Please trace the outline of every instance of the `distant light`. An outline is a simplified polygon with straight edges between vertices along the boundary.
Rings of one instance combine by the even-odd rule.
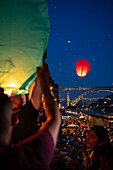
[[[105,104],[108,102],[104,101],[104,105]]]
[[[54,98],[54,101],[57,101],[57,98]]]
[[[70,40],[68,40],[68,43],[70,43]]]
[[[50,86],[50,90],[54,89],[52,88],[54,87]]]

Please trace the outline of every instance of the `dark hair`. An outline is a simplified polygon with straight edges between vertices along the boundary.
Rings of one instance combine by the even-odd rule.
[[[95,150],[94,154],[93,167],[92,169],[96,169],[95,166],[100,164],[100,154],[103,158],[103,159],[101,163],[105,168],[106,169],[112,169],[113,165],[113,148],[110,142],[110,139],[109,138],[107,129],[102,126],[94,125],[96,126],[91,127],[91,131],[92,129],[96,134],[99,140],[102,141],[103,141],[103,142],[102,146],[100,146]]]
[[[102,126],[96,125],[92,127],[91,126],[91,130],[93,130],[96,134],[99,140],[105,142],[103,143],[109,144],[110,143],[110,139],[109,138],[107,129]]]
[[[7,111],[5,110],[7,106],[7,104],[11,105],[11,102],[9,98],[6,94],[3,93],[3,91],[0,91],[0,134],[5,130],[8,124],[7,116],[5,112]],[[9,114],[8,112],[7,114]]]
[[[3,94],[4,92],[4,90],[1,86],[0,88],[0,94]]]

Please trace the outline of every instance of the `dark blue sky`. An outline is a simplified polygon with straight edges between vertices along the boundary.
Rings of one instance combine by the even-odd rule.
[[[50,21],[50,30],[51,28],[50,35],[48,45],[48,53],[47,62],[48,62],[52,77],[57,84],[61,87],[90,86],[113,86],[113,0],[46,0],[48,6]],[[82,78],[77,76],[75,70],[75,62],[79,59],[83,58],[88,60],[90,64],[90,70],[86,77]],[[67,41],[70,40],[70,43]]]

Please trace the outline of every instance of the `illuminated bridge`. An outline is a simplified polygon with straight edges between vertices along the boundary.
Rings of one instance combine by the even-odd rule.
[[[67,106],[72,105],[70,106],[74,106],[81,100],[86,96],[92,93],[99,91],[107,91],[113,93],[113,87],[63,87],[65,88],[61,87],[58,89],[62,91],[67,91]],[[73,91],[71,90],[78,90],[76,91],[80,90],[78,91],[82,90],[82,94],[81,94],[73,99],[74,100],[70,101],[69,91]],[[86,92],[83,92],[84,91]]]

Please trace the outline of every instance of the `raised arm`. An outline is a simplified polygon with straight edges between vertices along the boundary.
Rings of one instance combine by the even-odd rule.
[[[36,76],[35,83],[31,96],[31,101],[35,109],[38,110],[40,107],[41,103],[41,99],[42,93],[40,84],[38,79]]]
[[[41,104],[42,91],[41,88],[38,77],[36,75],[35,84],[33,88],[33,90],[31,96],[31,101],[36,110],[38,110],[40,108]],[[45,60],[45,59],[47,56],[47,51],[46,49],[43,57],[43,64]]]
[[[51,134],[53,138],[54,144],[55,145],[56,145],[57,139],[59,132],[61,121],[61,115],[59,110],[57,106],[57,102],[54,101],[54,97],[52,95],[50,91],[50,89],[48,81],[50,73],[49,72],[48,65],[43,63],[42,67],[41,68],[37,68],[37,75],[41,86],[42,92],[44,96],[45,106],[45,112],[47,120],[46,121],[41,127],[41,129],[47,129]]]

